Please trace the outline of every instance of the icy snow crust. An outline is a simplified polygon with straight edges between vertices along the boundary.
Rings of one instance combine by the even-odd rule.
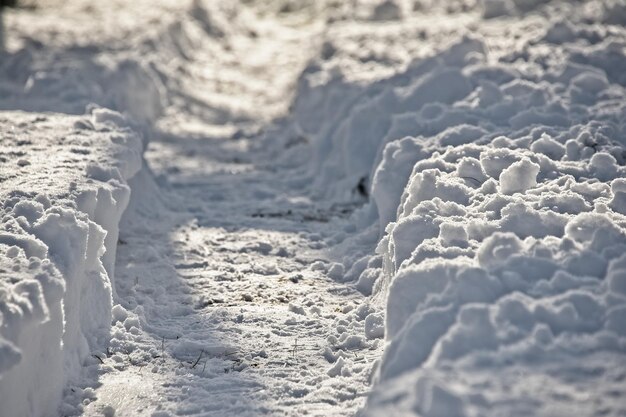
[[[113,273],[119,220],[128,202],[130,191],[126,183],[141,167],[142,138],[128,128],[116,124],[124,118],[118,113],[98,108],[91,116],[72,116],[0,111],[1,163],[0,173],[2,185],[0,193],[2,224],[0,228],[0,368],[0,402],[3,416],[34,416],[48,414],[59,403],[64,386],[68,379],[78,374],[82,362],[92,349],[103,345],[107,339],[111,320]]]
[[[377,224],[382,237],[375,252],[382,258],[382,270],[375,267],[377,256],[367,257],[354,264],[351,273],[358,277],[358,288],[385,302],[385,348],[364,415],[476,416],[481,415],[623,415],[626,371],[626,300],[623,283],[626,278],[625,158],[626,68],[623,2],[605,2],[485,1],[484,6],[449,2],[451,15],[423,14],[419,37],[431,45],[447,31],[446,21],[462,22],[467,16],[504,17],[471,22],[469,30],[449,34],[444,44],[389,77],[380,77],[386,60],[402,61],[403,44],[416,29],[371,28],[367,23],[338,24],[329,40],[335,48],[330,59],[319,58],[302,77],[294,114],[302,131],[312,136],[316,147],[316,194],[338,199],[350,199],[369,190],[372,202],[356,216],[361,225]],[[386,52],[376,47],[380,38],[388,43]],[[350,42],[364,48],[358,57]]]

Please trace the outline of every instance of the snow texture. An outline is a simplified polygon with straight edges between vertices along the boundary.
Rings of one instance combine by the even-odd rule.
[[[26,10],[8,11],[0,54],[0,187],[2,218],[0,238],[0,408],[7,416],[88,415],[170,416],[175,415],[354,415],[443,417],[591,415],[626,415],[626,123],[626,5],[623,0],[560,1],[556,0],[364,0],[345,2],[160,0],[101,4],[79,0],[43,2],[36,16]]]
[[[624,375],[624,314],[626,303],[621,287],[626,239],[623,186],[626,175],[624,147],[625,78],[614,69],[626,66],[623,50],[626,33],[622,26],[612,26],[618,2],[586,2],[584,13],[577,6],[547,1],[484,1],[482,17],[469,33],[448,37],[450,43],[410,63],[401,72],[365,82],[350,79],[356,71],[335,59],[317,65],[319,70],[305,76],[294,114],[302,129],[313,136],[316,150],[315,193],[340,200],[355,199],[355,190],[371,197],[371,206],[361,211],[360,223],[376,222],[382,235],[376,251],[383,258],[382,274],[378,268],[361,268],[359,282],[374,274],[376,283],[366,286],[386,306],[384,334],[387,344],[363,415],[477,416],[482,415],[620,415],[626,411],[619,399],[625,395],[620,383]],[[442,19],[431,9],[423,19]],[[434,29],[426,28],[426,39],[435,39]],[[402,40],[381,30],[379,37]],[[517,15],[515,22],[498,18]],[[462,19],[462,12],[446,19]],[[327,119],[330,124],[312,122]]]
[[[3,416],[37,416],[47,414],[59,404],[66,382],[80,373],[81,365],[93,348],[101,346],[107,340],[111,318],[113,275],[119,221],[129,199],[130,191],[126,183],[141,167],[142,142],[140,137],[125,126],[116,124],[124,118],[118,113],[96,108],[90,116],[75,116],[0,111],[2,205],[1,209],[0,248],[2,264],[0,278],[0,398]]]

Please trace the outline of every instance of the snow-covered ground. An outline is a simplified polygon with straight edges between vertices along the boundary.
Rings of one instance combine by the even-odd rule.
[[[626,241],[624,144],[626,104],[624,71],[625,61],[624,2],[486,2],[482,10],[443,16],[431,7],[426,15],[373,30],[357,23],[359,35],[351,34],[354,22],[332,29],[335,54],[306,77],[296,117],[317,142],[316,192],[320,195],[348,199],[355,189],[370,189],[373,202],[357,217],[362,224],[372,223],[382,234],[375,253],[382,257],[383,269],[361,267],[360,283],[369,290],[374,277],[374,296],[384,300],[386,345],[364,415],[474,416],[479,415],[624,415],[624,403],[626,299],[623,290]],[[358,71],[342,62],[352,50],[366,56],[371,39],[385,39],[387,49],[371,49],[398,61],[407,56],[416,29],[427,55],[378,80],[358,81]],[[314,123],[334,118],[334,124]],[[362,47],[351,49],[350,40]],[[320,88],[317,80],[327,78]]]
[[[126,127],[122,115],[108,110],[96,109],[90,117],[14,111],[0,113],[0,133],[2,140],[2,221],[0,241],[2,279],[0,283],[0,309],[2,320],[0,339],[0,393],[2,416],[46,415],[59,400],[66,378],[79,374],[82,363],[92,350],[108,343],[112,304],[111,282],[119,222],[131,194],[126,182],[141,169],[142,143],[140,137]]]
[[[622,0],[557,1],[541,0],[374,0],[309,2],[292,0],[113,2],[41,0],[33,7],[4,11],[0,28],[0,121],[2,218],[0,288],[0,416],[167,416],[346,415],[485,416],[626,415],[626,334],[626,3]]]

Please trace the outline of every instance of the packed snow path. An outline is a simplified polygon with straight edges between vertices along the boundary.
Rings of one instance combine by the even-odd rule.
[[[186,70],[206,74],[195,78],[167,79],[175,114],[160,120],[161,126],[153,132],[145,157],[155,176],[145,170],[131,181],[132,200],[122,221],[116,261],[114,323],[111,342],[106,352],[94,352],[81,383],[68,386],[62,414],[134,416],[196,415],[209,416],[353,415],[367,396],[372,362],[381,355],[379,333],[369,341],[365,336],[365,317],[372,312],[363,295],[329,277],[340,278],[342,267],[333,264],[325,240],[340,230],[354,231],[347,218],[354,207],[316,204],[300,192],[298,181],[306,178],[305,164],[277,165],[274,154],[259,146],[264,125],[289,104],[289,94],[309,55],[316,28],[311,25],[298,30],[267,25],[264,40],[233,42],[233,60],[215,63],[212,57],[198,52]],[[192,97],[198,90],[208,94]]]
[[[235,166],[205,161],[216,166],[216,172],[201,181],[171,184],[176,191],[161,190],[161,199],[175,201],[179,211],[154,210],[156,203],[139,188],[125,223],[118,250],[116,283],[119,300],[127,310],[136,310],[139,305],[145,315],[139,322],[121,309],[114,310],[117,322],[109,354],[99,356],[106,367],[120,368],[103,374],[94,393],[97,399],[86,408],[86,415],[97,415],[105,406],[112,406],[118,415],[150,415],[159,408],[180,415],[351,415],[362,402],[372,361],[380,352],[364,340],[363,320],[369,311],[358,293],[314,270],[317,259],[324,256],[321,237],[333,228],[343,227],[336,213],[318,210],[313,205],[271,201],[271,193],[282,195],[280,188],[285,172],[265,172],[248,165],[246,170],[236,171]],[[346,355],[351,367],[347,373],[336,358]]]

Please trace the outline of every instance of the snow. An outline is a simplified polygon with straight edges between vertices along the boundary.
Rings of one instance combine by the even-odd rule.
[[[366,415],[551,415],[583,407],[586,413],[605,412],[613,416],[625,411],[617,399],[624,392],[616,387],[622,371],[624,341],[615,311],[621,311],[625,299],[609,284],[626,242],[621,185],[626,172],[623,165],[623,79],[611,69],[623,66],[623,53],[619,59],[614,44],[623,44],[623,27],[605,26],[605,32],[598,32],[598,22],[606,23],[609,2],[587,2],[584,13],[575,6],[557,2],[485,2],[482,15],[471,28],[432,45],[425,58],[401,65],[391,77],[362,64],[361,74],[337,58],[321,62],[306,78],[310,83],[335,79],[315,88],[328,88],[327,99],[302,90],[296,120],[311,135],[317,150],[314,193],[341,201],[353,199],[358,184],[366,184],[371,206],[361,211],[358,222],[377,225],[381,238],[376,251],[383,259],[383,268],[361,268],[357,287],[385,306],[385,350],[374,379],[374,389],[363,412]],[[367,43],[386,38],[389,51],[410,48],[409,27],[390,35],[388,29],[369,26]],[[341,117],[328,117],[331,126],[308,128],[309,120],[318,120],[307,100],[334,103]],[[428,9],[421,22],[440,17],[442,36],[446,34],[444,19]],[[352,39],[345,27],[332,34],[343,38],[344,46]],[[580,365],[596,368],[595,375],[579,371]],[[603,390],[619,390],[614,398]],[[367,51],[372,49],[363,40],[360,44]],[[586,396],[558,393],[586,392]],[[429,27],[429,40],[437,30]]]
[[[102,123],[95,110],[94,115],[76,116],[14,112],[0,112],[3,162],[2,177],[2,231],[0,235],[2,259],[0,344],[2,348],[0,398],[3,414],[18,416],[25,415],[42,415],[59,403],[66,382],[80,373],[80,363],[88,356],[91,349],[101,346],[108,337],[111,313],[113,269],[119,220],[129,200],[129,189],[125,182],[141,168],[141,138],[132,132],[111,123]],[[90,124],[90,129],[76,127]],[[23,155],[17,162],[14,155]],[[100,172],[97,179],[92,172]]]
[[[47,0],[36,8],[4,11],[4,50],[0,51],[1,218],[0,245],[0,414],[13,416],[96,415],[116,416],[245,415],[482,416],[623,415],[626,336],[626,301],[625,6],[622,0],[498,0],[303,2],[289,0],[230,2],[171,0],[103,3]]]

